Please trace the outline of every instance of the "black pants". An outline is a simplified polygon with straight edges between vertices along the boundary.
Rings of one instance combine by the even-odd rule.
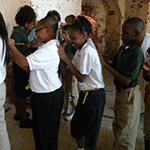
[[[84,104],[82,104],[83,100],[86,94],[81,91],[79,97],[78,103],[76,107],[75,113],[71,122],[71,131],[72,137],[77,138],[75,139],[80,139],[84,138],[84,143],[86,148],[92,149],[96,149],[97,141],[100,129],[101,122],[103,114],[106,98],[105,90],[104,89],[100,89],[95,91],[90,91],[88,95]]]
[[[63,99],[64,93],[63,94],[63,89],[62,87],[53,92],[41,94],[36,93],[32,92],[31,100],[32,104],[33,120],[33,131],[34,139],[36,147],[36,150],[57,150],[58,137],[58,133],[60,121],[61,113],[63,103]]]

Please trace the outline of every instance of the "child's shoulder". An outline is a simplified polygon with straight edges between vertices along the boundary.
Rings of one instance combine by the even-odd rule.
[[[84,44],[82,48],[85,52],[91,53],[91,54],[96,52],[97,50],[94,48],[93,48],[88,42]]]
[[[27,37],[27,36],[26,32],[22,29],[18,27],[14,27],[14,29],[12,33],[11,37],[18,37],[23,36]]]
[[[59,42],[55,39],[51,40],[41,46],[41,48],[57,48],[58,50],[57,46],[57,42]]]

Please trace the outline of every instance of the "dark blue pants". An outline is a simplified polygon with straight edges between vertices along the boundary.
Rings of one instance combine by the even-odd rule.
[[[36,147],[36,150],[57,150],[58,137],[58,133],[60,121],[61,113],[63,103],[63,99],[64,93],[63,94],[63,89],[62,87],[53,92],[48,93],[44,93],[40,94],[32,92],[31,100],[32,104],[33,120],[33,131],[34,139]]]
[[[95,91],[90,91],[88,95],[84,104],[82,104],[83,98],[84,100],[85,92],[84,94],[81,90],[79,97],[78,103],[76,107],[75,113],[71,122],[71,131],[72,137],[77,138],[75,139],[80,139],[84,138],[85,147],[94,150],[92,149],[96,149],[97,141],[100,129],[101,122],[106,99],[105,91],[104,89],[100,89]]]

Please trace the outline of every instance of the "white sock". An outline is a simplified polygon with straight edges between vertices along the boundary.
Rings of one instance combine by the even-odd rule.
[[[78,150],[84,150],[84,148],[78,148]]]

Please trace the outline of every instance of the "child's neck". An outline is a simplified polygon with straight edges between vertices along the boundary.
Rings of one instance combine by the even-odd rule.
[[[20,28],[26,32],[27,35],[29,32],[30,31],[26,30],[24,26],[19,26],[19,28]]]
[[[48,43],[50,41],[54,39],[55,38],[48,38],[47,41],[46,39],[44,43]]]
[[[137,41],[139,40],[135,40],[130,43],[124,45],[128,46],[131,46],[139,42]]]

